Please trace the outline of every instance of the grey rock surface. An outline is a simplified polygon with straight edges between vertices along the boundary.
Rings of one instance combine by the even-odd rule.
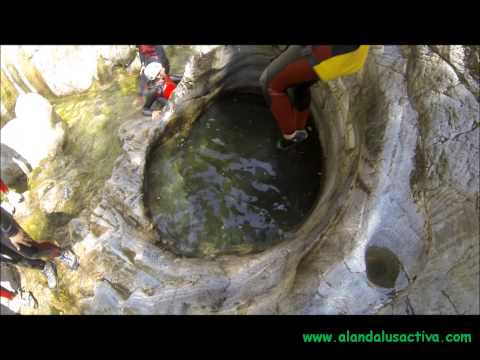
[[[98,206],[70,222],[69,227],[75,250],[92,275],[83,275],[82,281],[91,283],[91,291],[76,299],[85,314],[450,314],[479,314],[479,138],[478,47],[448,46],[372,46],[365,68],[356,75],[325,83],[318,82],[312,89],[312,111],[322,142],[326,175],[323,191],[312,213],[287,240],[259,254],[244,256],[222,256],[212,260],[180,258],[163,249],[143,203],[144,174],[149,152],[153,145],[180,132],[186,132],[208,104],[227,91],[260,93],[258,78],[278,50],[268,46],[222,46],[195,49],[175,94],[158,119],[133,118],[119,129],[118,134],[124,153],[118,158]]]
[[[372,314],[479,314],[479,206],[478,199],[479,129],[478,82],[466,83],[450,63],[428,46],[404,47],[374,47],[365,71],[353,79],[343,79],[340,86],[341,98],[351,98],[349,102],[342,102],[364,127],[365,144],[356,184],[351,194],[351,202],[343,218],[305,258],[298,268],[295,284],[280,306],[282,312],[306,314]],[[369,282],[366,273],[370,265],[366,258],[367,250],[373,245],[390,249],[398,258],[402,269],[392,289],[380,288]],[[334,101],[328,93],[323,96]],[[457,58],[457,64],[463,61]]]
[[[131,45],[104,45],[100,46],[74,45],[52,46],[48,45],[36,46],[27,46],[1,45],[1,51],[2,59],[1,63],[2,77],[13,85],[18,93],[36,92],[49,99],[60,96],[83,92],[89,89],[95,79],[103,78],[115,65],[126,66],[135,55],[135,47]]]
[[[61,149],[65,138],[65,131],[63,123],[59,119],[48,100],[36,93],[26,93],[19,96],[15,106],[15,112],[17,117],[6,124],[0,131],[0,139],[2,144],[6,145],[28,162],[29,165],[34,168],[38,166],[41,160],[55,153]]]
[[[372,314],[376,313],[423,314],[478,314],[478,122],[478,77],[461,78],[463,58],[457,58],[454,47],[450,56],[456,68],[432,47],[373,46],[366,67],[357,75],[327,83],[318,83],[312,90],[312,107],[324,148],[328,174],[324,191],[313,213],[289,240],[259,255],[244,257],[223,257],[212,262],[176,259],[153,243],[155,236],[136,241],[132,235],[125,235],[126,229],[144,227],[143,234],[151,233],[152,226],[145,216],[142,200],[143,171],[148,148],[165,128],[186,129],[202,108],[220,91],[258,91],[257,78],[275,51],[267,47],[228,47],[214,50],[195,59],[189,67],[174,102],[155,125],[134,119],[119,132],[126,153],[119,161],[108,187],[115,202],[130,210],[128,215],[121,210],[112,215],[107,199],[100,218],[114,219],[115,227],[101,238],[116,261],[128,263],[129,281],[119,275],[113,283],[122,283],[123,296],[117,297],[114,308],[122,313],[150,313],[319,314]],[[86,307],[94,313],[108,307],[102,303],[102,296],[112,301],[111,285],[101,296],[103,285]],[[112,220],[104,220],[103,225],[112,224]]]
[[[28,161],[15,151],[8,146],[0,143],[0,163],[1,177],[3,182],[9,186],[20,183],[26,183],[26,177],[29,173],[31,169],[31,166]]]

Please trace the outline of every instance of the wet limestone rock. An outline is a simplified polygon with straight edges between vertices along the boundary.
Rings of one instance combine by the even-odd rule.
[[[69,95],[86,91],[92,86],[94,80],[108,81],[113,80],[112,71],[113,66],[127,66],[135,54],[135,46],[127,45],[82,46],[76,45],[54,46],[28,46],[1,46],[2,104],[3,117],[11,114],[12,106],[18,94],[32,92],[36,92],[50,100],[56,97]]]
[[[65,133],[63,122],[59,119],[49,102],[39,94],[33,93],[28,93],[19,95],[15,108],[16,118],[7,123],[1,130],[1,143],[7,146],[17,153],[23,158],[34,168],[38,166],[41,160],[52,154],[60,150],[63,144]]]
[[[325,102],[317,111],[327,120],[330,102],[346,110],[361,125],[362,157],[355,186],[351,191],[349,203],[338,223],[328,231],[298,267],[295,281],[290,292],[279,304],[279,312],[308,314],[479,314],[479,181],[479,111],[478,80],[467,80],[468,73],[463,71],[467,51],[459,51],[458,46],[441,50],[451,55],[440,55],[436,47],[422,46],[405,47],[387,46],[373,48],[366,67],[358,76],[319,86],[318,92]]]
[[[2,181],[9,186],[21,183],[26,183],[26,176],[30,173],[31,167],[27,160],[15,151],[8,146],[4,144],[0,144],[0,168]],[[1,129],[0,132],[1,135]]]
[[[83,281],[71,285],[82,289],[73,300],[83,314],[465,314],[479,314],[479,129],[478,75],[471,64],[478,64],[479,47],[391,46],[372,46],[365,68],[356,75],[326,83],[317,83],[312,89],[312,111],[322,143],[326,173],[322,193],[310,216],[287,240],[259,254],[244,256],[222,256],[212,260],[180,258],[164,249],[147,214],[143,200],[144,172],[150,149],[158,141],[188,130],[198,116],[222,92],[231,91],[260,93],[258,80],[261,73],[278,51],[268,46],[222,46],[195,52],[185,68],[184,78],[158,120],[146,121],[142,116],[134,117],[119,129],[118,134],[123,152],[116,162],[99,202],[71,222],[68,227],[83,266],[76,276]]]

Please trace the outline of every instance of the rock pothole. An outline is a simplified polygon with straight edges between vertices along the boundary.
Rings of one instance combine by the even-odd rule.
[[[70,222],[71,237],[78,240],[74,247],[85,265],[70,282],[76,303],[85,314],[273,314],[372,314],[383,312],[405,314],[405,298],[415,305],[415,313],[478,313],[478,126],[478,100],[458,82],[456,73],[439,56],[432,56],[429,47],[372,46],[365,68],[354,76],[315,85],[311,88],[313,128],[322,147],[311,152],[322,163],[323,177],[318,178],[318,194],[310,205],[304,207],[300,222],[288,224],[285,239],[275,236],[263,247],[240,248],[248,241],[231,242],[213,241],[213,247],[203,247],[182,236],[179,242],[168,243],[168,236],[159,232],[148,196],[152,185],[149,178],[150,166],[158,145],[172,140],[173,148],[189,143],[188,136],[225,94],[246,94],[261,97],[258,81],[263,70],[278,53],[268,46],[219,46],[197,54],[185,68],[185,73],[171,101],[156,121],[135,114],[117,130],[121,153],[114,163],[112,173],[94,207]],[[225,161],[221,137],[207,136],[208,144],[194,154],[205,158],[195,174],[204,173],[204,185],[222,186],[227,180],[214,162]],[[165,181],[163,186],[182,185],[168,195],[175,201],[189,197],[182,181]],[[194,173],[181,166],[178,179],[191,178]],[[188,210],[180,220],[187,220],[186,230],[194,217]],[[289,165],[306,169],[306,164],[291,160]],[[437,141],[454,137],[458,133],[464,134],[456,141]],[[201,202],[197,209],[216,208]],[[257,188],[273,184],[258,182]],[[229,204],[234,209],[238,201]]]
[[[397,256],[391,251],[389,249],[375,246],[371,246],[366,250],[365,259],[367,277],[374,285],[385,288],[394,288],[401,269],[401,265]]]
[[[245,255],[260,252],[286,239],[285,234],[304,222],[309,215],[319,195],[323,170],[319,137],[311,120],[308,126],[310,136],[305,142],[292,149],[279,149],[277,143],[281,136],[270,110],[266,107],[263,97],[254,94],[228,93],[220,96],[201,114],[187,135],[164,139],[150,153],[146,176],[146,205],[159,233],[161,242],[176,254],[193,257],[208,257],[225,254]]]

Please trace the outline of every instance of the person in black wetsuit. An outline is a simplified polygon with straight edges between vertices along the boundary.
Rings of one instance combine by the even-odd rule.
[[[73,270],[77,269],[79,265],[77,257],[71,250],[63,249],[50,242],[34,242],[31,238],[5,209],[0,206],[0,261],[11,264],[40,270],[46,276],[49,288],[56,288],[57,284],[56,265],[51,259],[58,258],[70,268]],[[46,262],[42,258],[48,259]]]

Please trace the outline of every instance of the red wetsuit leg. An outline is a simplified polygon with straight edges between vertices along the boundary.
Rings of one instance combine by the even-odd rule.
[[[283,134],[292,134],[295,130],[303,128],[308,118],[308,113],[298,112],[294,109],[286,92],[288,88],[304,82],[316,80],[319,79],[306,58],[300,58],[284,66],[279,72],[274,75],[268,86],[268,91],[271,98],[271,110]]]
[[[296,129],[296,121],[295,121],[293,108],[286,93],[280,92],[275,92],[269,89],[269,93],[271,100],[271,110],[277,122],[277,123],[283,134],[289,134],[293,133]]]

